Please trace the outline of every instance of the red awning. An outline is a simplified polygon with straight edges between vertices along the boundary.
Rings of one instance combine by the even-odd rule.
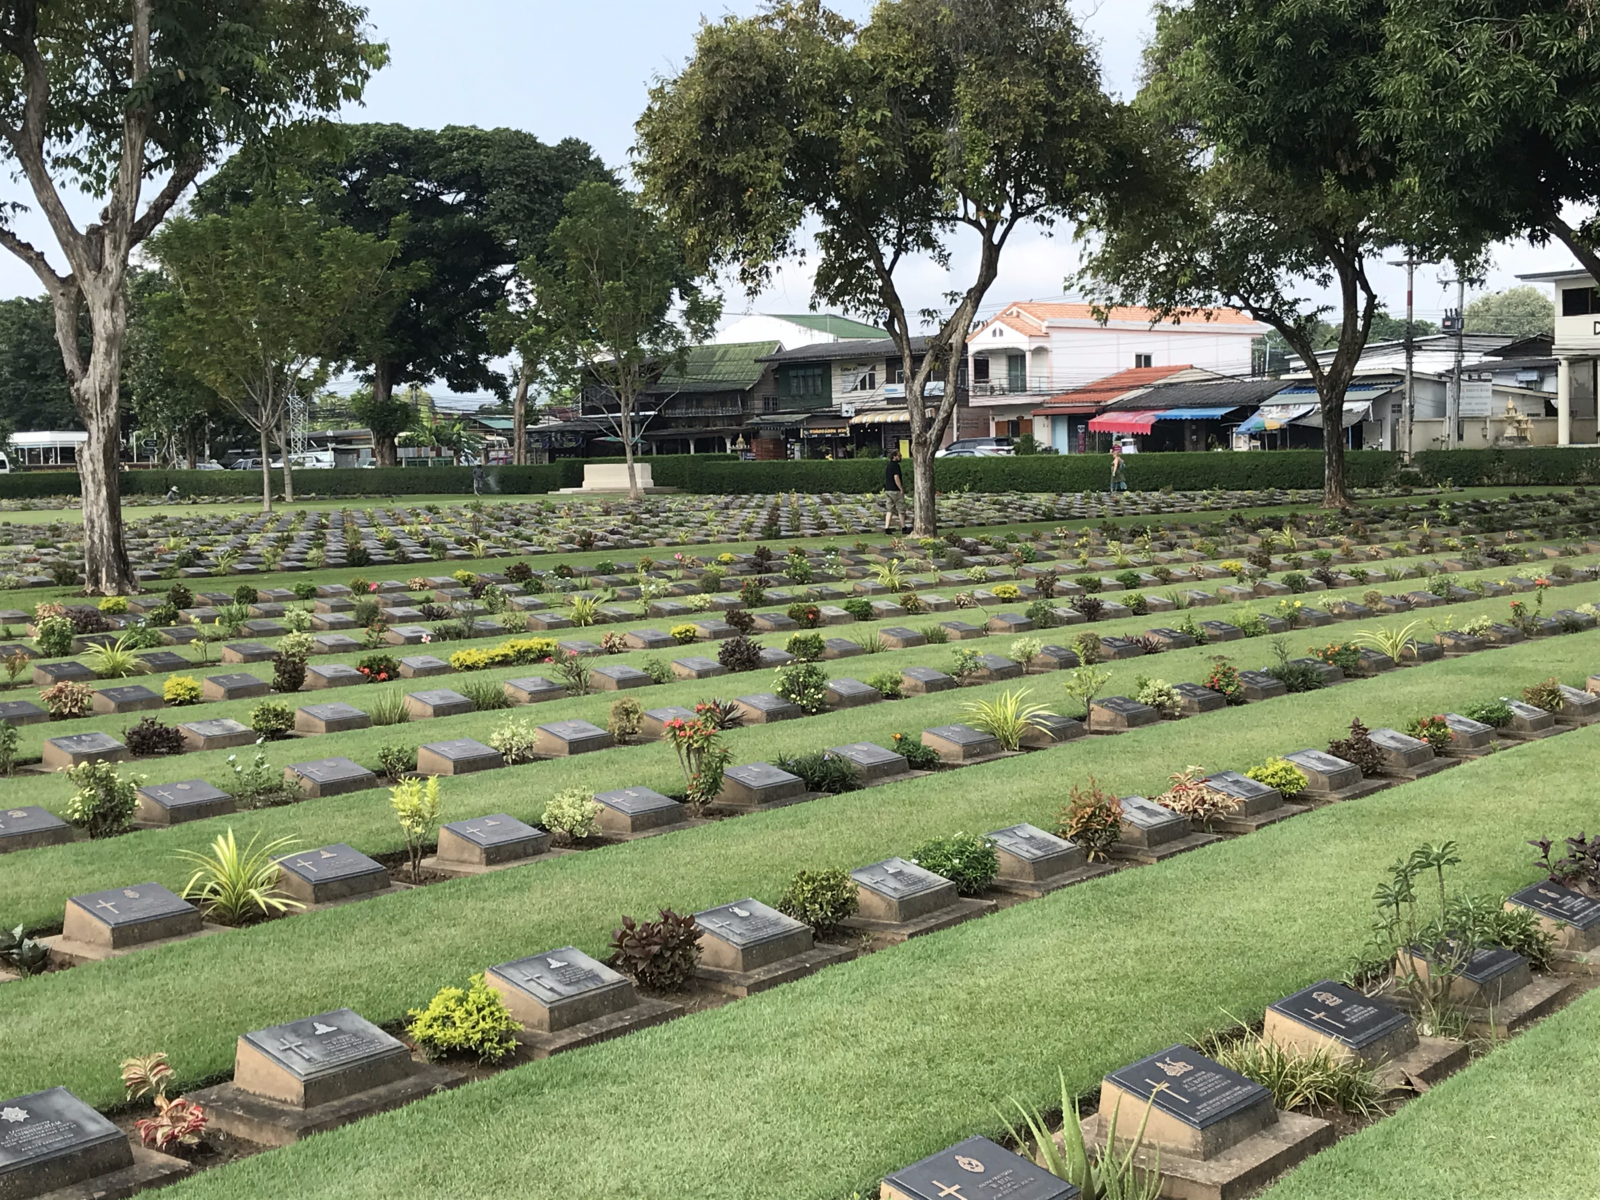
[[[1150,434],[1159,413],[1152,411],[1134,411],[1128,412],[1110,413],[1095,417],[1088,424],[1089,431],[1128,434]]]

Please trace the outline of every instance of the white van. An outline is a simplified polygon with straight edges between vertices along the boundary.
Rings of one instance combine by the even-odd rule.
[[[0,474],[10,474],[12,469],[8,457],[4,451],[0,449]]]
[[[336,465],[334,451],[323,451],[309,452],[302,455],[296,455],[291,458],[291,469],[296,470],[321,469],[333,469]],[[282,469],[282,459],[278,458],[273,461],[272,465],[273,469]]]

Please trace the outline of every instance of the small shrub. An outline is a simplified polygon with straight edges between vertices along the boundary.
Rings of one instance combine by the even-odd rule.
[[[670,909],[661,909],[657,921],[636,922],[631,916],[623,916],[621,927],[613,931],[609,964],[644,987],[665,991],[682,991],[693,977],[700,958],[699,929],[692,914],[678,914]]]
[[[278,889],[281,872],[275,858],[297,842],[292,837],[277,838],[257,848],[258,834],[241,850],[231,828],[214,838],[207,853],[179,850],[175,855],[195,868],[179,895],[197,902],[210,921],[229,926],[243,926],[272,915],[305,907]]]
[[[490,711],[509,708],[513,705],[500,683],[488,680],[468,680],[458,684],[459,693],[474,703],[474,711]]]
[[[96,761],[84,763],[66,770],[65,775],[77,791],[68,802],[63,815],[69,824],[86,831],[92,840],[119,835],[129,830],[136,807],[138,780],[122,778],[114,763]]]
[[[842,602],[840,606],[846,612],[859,621],[870,621],[873,617],[873,612],[869,601],[859,597],[851,597]]]
[[[1060,811],[1057,821],[1059,835],[1083,847],[1089,861],[1105,861],[1109,856],[1110,848],[1119,841],[1122,811],[1120,799],[1101,791],[1092,775],[1086,790],[1074,785],[1068,802]]]
[[[467,988],[446,987],[437,992],[426,1008],[409,1010],[406,1032],[429,1059],[472,1058],[481,1063],[497,1063],[516,1050],[515,1034],[523,1028],[511,1015],[499,993],[487,985],[484,973],[470,976]]]
[[[1170,786],[1168,791],[1155,799],[1158,803],[1189,818],[1194,823],[1209,831],[1216,820],[1237,808],[1239,800],[1209,785],[1205,780],[1203,767],[1191,766],[1169,777]]]
[[[59,658],[70,654],[76,632],[72,621],[63,615],[52,615],[40,619],[36,624],[35,642],[42,655],[47,658]]]
[[[291,694],[300,691],[304,684],[308,664],[304,657],[287,654],[280,650],[273,658],[273,690],[282,694]]]
[[[1086,595],[1073,598],[1070,606],[1090,621],[1099,620],[1104,610],[1104,602],[1094,595]]]
[[[413,882],[420,882],[420,864],[426,847],[436,839],[442,813],[442,800],[437,776],[431,776],[425,780],[416,777],[399,780],[391,789],[390,803],[405,840]]]
[[[393,655],[386,653],[373,653],[366,655],[359,660],[356,668],[371,682],[385,682],[399,677],[399,662]]]
[[[49,963],[49,948],[42,942],[25,935],[25,926],[19,925],[9,930],[0,929],[0,963],[9,966],[24,976],[30,976],[43,973]]]
[[[1025,616],[1033,623],[1035,627],[1041,630],[1058,627],[1062,622],[1054,607],[1048,600],[1040,599],[1032,602],[1025,611]]]
[[[1427,742],[1436,754],[1442,754],[1446,752],[1454,740],[1454,735],[1442,714],[1416,718],[1407,725],[1406,732],[1411,736]]]
[[[255,707],[250,714],[249,723],[251,729],[266,740],[281,740],[293,729],[295,721],[294,711],[287,705],[275,702],[263,702]]]
[[[486,736],[486,744],[499,751],[508,765],[516,765],[531,761],[536,757],[537,726],[532,719],[508,717]]]
[[[1042,639],[1031,637],[1022,637],[1013,641],[1010,648],[1010,657],[1021,664],[1025,670],[1029,669],[1044,647]]]
[[[1559,679],[1553,676],[1523,689],[1523,698],[1526,703],[1552,713],[1561,711],[1564,704]]]
[[[1273,757],[1260,764],[1251,767],[1243,773],[1249,778],[1279,791],[1286,800],[1291,800],[1305,790],[1309,782],[1308,777],[1293,763],[1281,757]]]
[[[887,700],[898,700],[905,697],[901,672],[894,670],[884,670],[871,675],[862,682],[876,690]]]
[[[930,747],[923,745],[920,741],[902,732],[897,732],[891,735],[892,749],[906,759],[911,770],[930,771],[940,768],[941,762],[938,753]]]
[[[638,736],[641,730],[644,712],[641,704],[628,696],[614,702],[610,709],[607,728],[613,739],[619,742],[627,741]]]
[[[912,852],[911,860],[924,868],[955,883],[959,895],[976,896],[987,890],[998,873],[998,859],[994,844],[988,837],[960,832],[953,835],[928,841]]]
[[[820,634],[812,633],[795,633],[790,636],[785,647],[786,651],[801,662],[814,662],[820,660],[825,652],[824,640]]]
[[[405,775],[416,770],[417,762],[417,747],[399,743],[383,745],[377,752],[378,770],[391,781],[398,781]]]
[[[779,755],[772,761],[775,766],[799,777],[805,784],[808,791],[835,794],[856,790],[861,786],[859,772],[855,765],[847,759],[820,750],[800,755]]]
[[[826,709],[826,674],[820,666],[811,661],[799,661],[776,668],[774,693],[795,704],[806,714],[815,714]]]
[[[1365,776],[1371,777],[1381,772],[1384,765],[1383,752],[1373,743],[1368,728],[1357,718],[1351,721],[1349,738],[1331,740],[1328,747],[1328,753],[1352,763],[1358,767]]]
[[[92,708],[93,690],[85,684],[65,680],[41,691],[38,696],[53,720],[74,719],[89,715]]]
[[[949,642],[949,631],[939,624],[933,624],[921,627],[919,631],[926,639],[929,645],[943,645]]]
[[[1226,658],[1218,657],[1213,659],[1213,666],[1203,686],[1222,695],[1229,705],[1243,705],[1246,701],[1244,689],[1237,669]]]
[[[0,776],[9,777],[14,774],[17,766],[19,735],[15,726],[10,721],[0,721]]]
[[[718,663],[731,672],[742,672],[758,669],[761,665],[761,647],[747,636],[741,634],[736,637],[725,639],[719,647],[717,657]]]
[[[1075,636],[1073,640],[1073,648],[1078,656],[1080,663],[1086,666],[1094,666],[1104,661],[1105,654],[1101,637],[1086,631]]]
[[[675,677],[669,663],[660,657],[652,657],[643,661],[640,665],[640,669],[646,673],[655,684],[665,684],[673,681]]]
[[[558,793],[548,801],[541,817],[541,824],[551,832],[557,842],[564,844],[598,835],[599,829],[598,818],[602,808],[594,799],[592,788],[580,786],[566,789]]]
[[[167,725],[151,716],[146,716],[123,732],[123,741],[129,752],[136,758],[181,754],[185,751],[182,733],[175,727]]]
[[[1300,1110],[1310,1107],[1341,1110],[1355,1116],[1368,1117],[1382,1113],[1372,1068],[1359,1060],[1340,1057],[1325,1047],[1313,1049],[1287,1049],[1254,1033],[1224,1040],[1207,1050],[1216,1062],[1272,1091],[1277,1108]]]
[[[1363,668],[1359,648],[1352,643],[1331,642],[1321,647],[1311,647],[1310,652],[1315,659],[1338,668],[1345,674],[1354,676],[1363,673]]]
[[[163,699],[169,706],[176,707],[188,706],[198,703],[202,697],[202,685],[196,678],[185,676],[171,676],[163,684]]]
[[[163,1052],[124,1060],[119,1066],[128,1101],[153,1093],[156,1116],[136,1120],[134,1124],[143,1146],[165,1153],[180,1155],[200,1147],[209,1118],[202,1106],[183,1096],[169,1100],[165,1094],[174,1074]]]
[[[1032,691],[1025,689],[1007,689],[993,700],[972,702],[963,706],[963,713],[973,727],[996,738],[1005,752],[1019,750],[1021,740],[1031,729],[1039,727],[1044,716],[1051,715],[1044,705],[1024,703]]]
[[[698,631],[694,624],[684,623],[672,627],[669,631],[670,636],[680,645],[688,645],[696,641],[698,637]]]
[[[981,652],[975,648],[964,646],[957,646],[953,653],[950,674],[959,682],[967,680],[982,669],[978,660],[982,657]]]
[[[1468,706],[1463,711],[1463,715],[1472,720],[1498,728],[1502,728],[1510,724],[1513,715],[1507,700],[1502,697]]]
[[[831,868],[816,871],[802,870],[793,877],[776,906],[780,912],[811,927],[818,937],[825,937],[837,930],[839,925],[857,912],[859,905],[857,885],[845,869]]]

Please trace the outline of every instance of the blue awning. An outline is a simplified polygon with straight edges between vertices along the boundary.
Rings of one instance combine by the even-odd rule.
[[[1317,406],[1313,403],[1289,404],[1264,405],[1235,431],[1241,433],[1251,433],[1281,429],[1286,425],[1305,416],[1315,410]]]
[[[1206,420],[1219,419],[1235,411],[1240,406],[1229,406],[1225,407],[1197,408],[1186,408],[1167,410],[1154,414],[1154,420]]]

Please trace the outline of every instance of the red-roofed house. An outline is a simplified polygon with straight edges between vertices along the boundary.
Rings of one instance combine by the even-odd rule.
[[[1085,385],[1056,394],[1031,411],[1034,435],[1041,442],[1063,453],[1075,453],[1095,449],[1095,443],[1088,430],[1089,421],[1111,403],[1143,394],[1156,385],[1171,382],[1187,382],[1220,377],[1217,373],[1200,369],[1190,365],[1130,368]]]
[[[1123,372],[1192,369],[1217,375],[1248,376],[1252,363],[1252,342],[1269,330],[1237,310],[1226,308],[1197,312],[1158,325],[1148,308],[1115,308],[1102,325],[1087,303],[1019,302],[1009,304],[968,338],[971,416],[986,419],[987,430],[963,429],[962,437],[979,432],[1012,437],[1030,432],[1063,453],[1077,450],[1070,420],[1056,421],[1052,412],[1046,424],[1031,428],[1036,409],[1049,406],[1063,392],[1119,378]]]

